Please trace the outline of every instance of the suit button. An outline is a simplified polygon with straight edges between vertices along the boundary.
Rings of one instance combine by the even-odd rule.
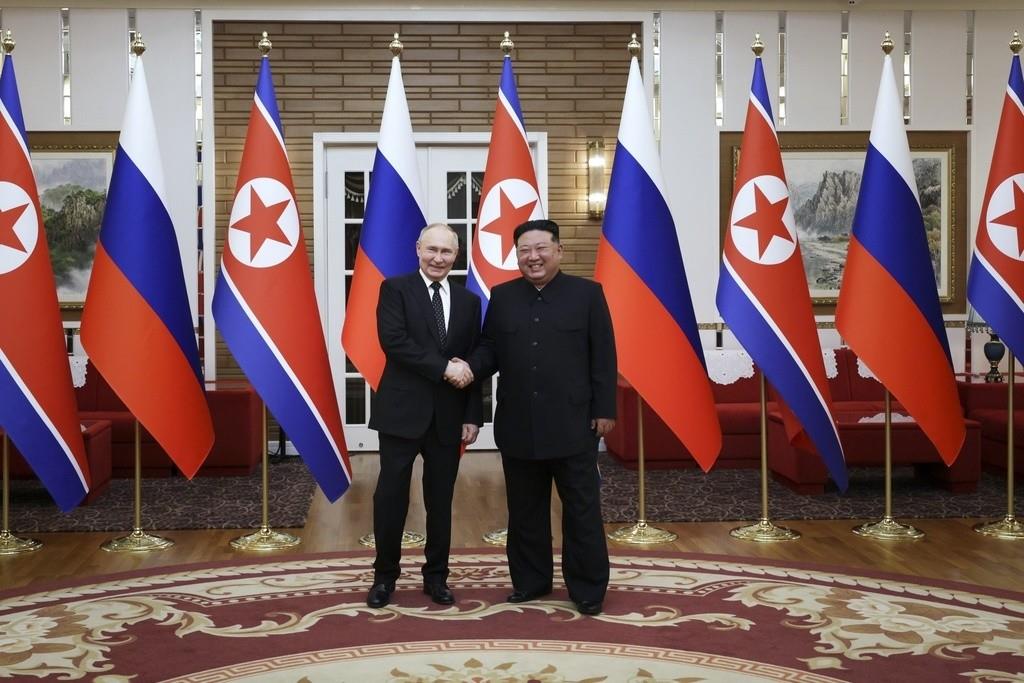
[[[537,370],[537,366],[535,365],[531,367],[532,372]]]
[[[540,318],[538,317],[534,317],[532,321],[536,323],[540,321]]]
[[[535,347],[538,346],[538,342],[537,341],[533,341],[532,343],[531,341],[531,346]]]
[[[533,397],[537,397],[539,394],[539,392],[535,391],[533,393]]]

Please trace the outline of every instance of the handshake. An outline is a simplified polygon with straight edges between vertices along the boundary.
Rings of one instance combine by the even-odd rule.
[[[455,387],[460,389],[464,388],[473,382],[474,376],[468,364],[462,359],[455,357],[449,361],[443,377],[444,379]]]

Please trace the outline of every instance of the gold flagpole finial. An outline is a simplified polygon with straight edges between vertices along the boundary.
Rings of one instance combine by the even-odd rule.
[[[755,57],[760,58],[764,50],[764,44],[761,39],[760,33],[755,33],[755,37],[753,42],[751,45],[751,49],[755,56]]]
[[[1022,46],[1022,42],[1019,31],[1015,30],[1012,38],[1009,44],[1010,49],[1016,56],[1020,53]],[[9,37],[9,31],[8,34]]]
[[[641,43],[638,41],[636,33],[632,33],[631,40],[627,43],[627,48],[631,56],[635,57],[639,57],[641,50]]]
[[[263,30],[261,39],[258,42],[257,47],[262,58],[268,58],[272,48],[272,43],[268,37],[268,33]]]
[[[398,32],[393,33],[393,40],[389,44],[389,48],[394,57],[400,56],[402,52],[404,47],[402,42],[400,41]]]
[[[146,50],[146,46],[143,40],[140,32],[136,32],[134,40],[132,41],[131,48],[132,53],[137,57],[141,57]]]
[[[883,51],[886,55],[890,55],[894,47],[894,43],[889,32],[887,30],[884,35],[884,39],[881,43],[881,47]]]
[[[514,48],[514,43],[511,39],[508,31],[504,31],[504,36],[500,44],[500,48],[505,56],[510,56],[512,51]]]
[[[12,36],[11,30],[1,31],[2,35],[2,51],[6,54],[11,54],[16,46],[16,42]]]

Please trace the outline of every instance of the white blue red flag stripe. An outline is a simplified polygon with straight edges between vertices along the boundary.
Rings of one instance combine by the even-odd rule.
[[[975,249],[969,275],[967,294],[970,302],[1018,359],[1024,354],[1024,80],[1019,55],[1013,55],[1010,72],[977,233]]]
[[[42,224],[42,216],[11,55],[5,55],[0,73],[0,186],[0,397],[0,425],[28,462],[63,512],[75,507],[89,491],[90,477],[81,433],[47,243]]]
[[[199,364],[198,349],[174,226],[167,208],[162,165],[142,57],[136,61],[81,323],[82,344],[92,363],[124,403],[188,478],[195,475],[212,446],[214,435]]]
[[[328,499],[334,502],[351,484],[351,470],[308,259],[268,59],[263,58],[259,72],[220,271],[216,285],[212,308],[216,323],[235,358],[295,446]]]
[[[391,72],[371,179],[342,332],[342,345],[352,362],[373,389],[377,389],[386,362],[377,333],[376,308],[380,286],[385,278],[412,272],[419,266],[414,245],[426,221],[411,122],[402,78],[399,57],[392,58]]]
[[[902,99],[894,77],[891,56],[885,56],[872,126],[836,314],[837,329],[848,344],[921,427],[947,464],[954,462],[965,439],[965,427],[956,386],[903,119]]]
[[[726,231],[716,301],[721,316],[782,399],[781,407],[790,442],[817,450],[839,488],[845,492],[848,482],[844,456],[832,413],[831,399],[792,209],[761,58],[756,57],[729,225]]]
[[[603,284],[614,326],[619,370],[687,448],[705,471],[711,468],[721,449],[721,432],[706,369],[677,234],[667,200],[651,121],[637,59],[632,57],[594,278]]]
[[[484,314],[492,287],[520,276],[513,237],[514,229],[523,222],[544,217],[533,160],[531,156],[510,57],[506,55],[504,59],[477,218],[476,230],[469,258],[467,287],[480,296]]]

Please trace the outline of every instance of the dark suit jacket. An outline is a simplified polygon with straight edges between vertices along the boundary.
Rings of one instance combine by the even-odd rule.
[[[601,285],[586,279],[559,273],[539,291],[528,281],[521,278],[493,288],[479,346],[470,363],[478,382],[498,370],[497,406],[494,424],[496,443],[505,457],[544,459],[574,455],[593,449],[597,443],[589,422],[594,418],[614,418],[617,370],[613,328]]]
[[[377,431],[402,438],[415,439],[423,436],[434,419],[440,443],[453,444],[461,441],[462,424],[482,424],[481,383],[475,382],[467,389],[456,389],[442,378],[451,357],[466,358],[475,346],[479,335],[481,314],[480,300],[476,295],[450,280],[451,304],[446,346],[442,349],[428,290],[418,270],[409,274],[387,279],[381,285],[377,309],[378,335],[387,360],[378,390],[372,397],[369,426]]]

